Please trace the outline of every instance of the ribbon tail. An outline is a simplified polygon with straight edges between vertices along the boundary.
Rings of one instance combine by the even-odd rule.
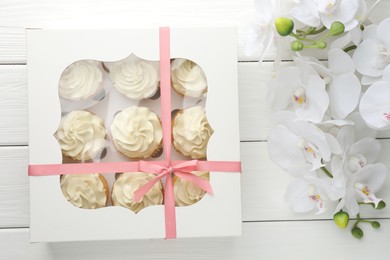
[[[168,173],[166,172],[165,172],[158,175],[154,178],[138,189],[134,192],[134,202],[139,202],[146,193],[159,181]]]
[[[198,176],[191,173],[177,172],[175,172],[175,175],[180,178],[191,182],[206,192],[210,194],[213,194],[212,188],[209,182],[206,180]]]
[[[166,239],[172,239],[176,238],[176,222],[175,205],[173,191],[173,182],[172,178],[170,174],[168,174],[166,180],[164,195],[165,218]]]

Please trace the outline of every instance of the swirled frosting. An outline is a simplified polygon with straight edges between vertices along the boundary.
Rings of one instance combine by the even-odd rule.
[[[119,152],[130,158],[137,159],[149,157],[161,147],[162,133],[161,122],[155,113],[145,107],[137,107],[133,106],[123,110],[115,116],[111,128],[111,133],[114,145]]]
[[[143,197],[139,202],[135,203],[133,199],[134,193],[137,190],[143,185],[154,178],[154,174],[150,174],[141,172],[127,172],[120,175],[119,176],[113,185],[112,194],[111,193],[112,202],[114,206],[120,206],[125,207],[137,213],[144,208],[149,206],[156,205],[161,205],[163,201],[163,196],[162,185],[160,181],[157,182]]]
[[[101,152],[105,146],[105,139],[106,133],[103,122],[98,116],[86,111],[72,111],[72,112],[63,117],[57,130],[54,135],[58,141],[62,150],[63,154],[77,160],[83,161],[91,159],[97,156],[99,152]]]
[[[181,94],[185,96],[195,97],[199,97],[207,92],[207,82],[206,77],[203,71],[200,66],[193,62],[185,59],[177,58],[172,62],[171,67],[171,77],[172,85],[175,90]]]
[[[213,134],[213,130],[208,122],[203,108],[199,106],[195,106],[190,108],[179,111],[174,118],[173,123],[172,136],[173,134],[173,144],[176,149],[181,153],[194,159],[201,159],[206,157],[207,145],[211,135]]]
[[[200,200],[205,195],[205,191],[204,191],[193,183],[189,181],[175,177],[174,180],[174,197],[176,206],[188,206],[194,204]],[[209,172],[199,171],[193,171],[192,174],[194,174],[202,178],[202,179],[209,180]]]
[[[87,209],[91,209],[100,208],[106,206],[108,196],[108,192],[107,183],[103,176],[99,174],[95,173],[96,174],[84,174],[62,175],[60,179],[61,189],[65,198],[72,204],[77,207]]]
[[[91,60],[82,60],[74,63],[70,65],[65,69],[60,78],[59,83],[59,92],[61,97],[71,100],[75,101],[84,100],[95,94],[98,88],[100,87],[103,77],[102,68],[101,70],[100,62]]]
[[[145,60],[139,58],[134,55],[132,55],[127,58],[123,60],[109,64],[110,76],[116,88],[120,93],[129,98],[138,100],[151,97],[156,93],[159,83],[159,67],[158,62],[149,61]]]

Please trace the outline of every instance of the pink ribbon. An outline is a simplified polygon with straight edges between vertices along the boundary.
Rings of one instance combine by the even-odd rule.
[[[165,178],[164,201],[165,219],[166,239],[176,238],[176,221],[175,206],[172,173],[179,178],[192,182],[206,192],[212,195],[212,189],[209,182],[193,174],[192,171],[236,172],[241,172],[241,163],[228,161],[199,161],[195,160],[185,161],[171,161],[171,97],[170,74],[170,31],[168,27],[161,27],[160,32],[160,77],[161,99],[161,113],[163,135],[164,161],[113,162],[85,163],[63,164],[51,164],[29,165],[29,176],[43,176],[65,174],[81,174],[107,172],[121,172],[138,171],[155,174],[155,177],[137,190],[134,194],[134,200],[137,202],[161,179]]]

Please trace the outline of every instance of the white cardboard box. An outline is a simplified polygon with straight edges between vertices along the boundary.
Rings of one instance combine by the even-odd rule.
[[[68,65],[78,60],[89,59],[104,61],[114,61],[123,59],[133,53],[147,60],[159,61],[159,28],[152,29],[108,30],[54,30],[32,29],[27,30],[27,53],[29,104],[29,164],[62,164],[62,158],[60,146],[53,135],[57,129],[61,118],[61,111],[58,90],[58,82],[61,74]],[[61,193],[59,176],[30,176],[30,242],[53,241],[103,240],[165,238],[164,206],[155,206],[146,208],[137,214],[125,208],[114,206],[93,210],[79,209],[68,203]],[[171,28],[171,58],[179,57],[193,60],[203,68],[208,82],[208,93],[206,103],[207,118],[215,131],[208,144],[207,155],[209,161],[240,161],[237,76],[236,33],[235,28],[224,28]],[[192,206],[176,207],[177,237],[197,237],[236,236],[241,234],[241,208],[240,173],[211,172],[210,181],[214,194],[205,196],[202,200]]]

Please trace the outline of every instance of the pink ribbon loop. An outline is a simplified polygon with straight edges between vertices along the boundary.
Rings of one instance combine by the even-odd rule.
[[[134,194],[134,201],[139,202],[146,193],[159,181],[163,178],[167,176],[171,176],[171,173],[175,174],[177,177],[191,182],[206,192],[212,195],[212,190],[211,186],[208,181],[201,178],[191,172],[197,170],[198,160],[192,160],[190,161],[186,161],[180,162],[174,166],[162,166],[161,163],[152,161],[139,161],[139,171],[153,174],[157,174],[157,176],[138,189]]]

